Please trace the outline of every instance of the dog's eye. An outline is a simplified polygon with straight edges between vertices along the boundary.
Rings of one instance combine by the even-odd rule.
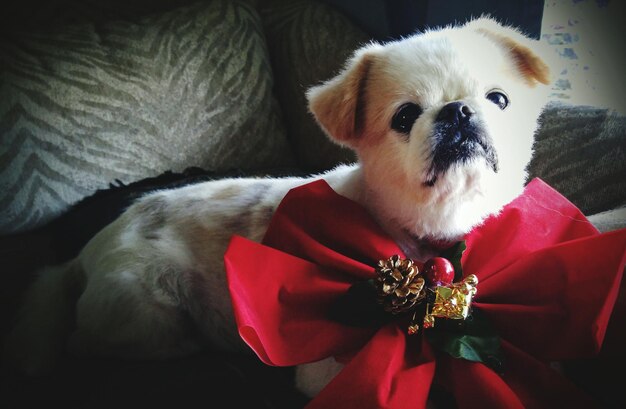
[[[406,134],[410,133],[412,127],[416,119],[421,115],[423,111],[421,107],[416,104],[412,103],[406,103],[400,107],[396,113],[393,117],[391,123],[391,127],[396,131],[401,133]]]
[[[486,96],[486,98],[495,104],[502,110],[504,110],[509,104],[509,100],[508,98],[503,92],[499,91],[490,91]]]

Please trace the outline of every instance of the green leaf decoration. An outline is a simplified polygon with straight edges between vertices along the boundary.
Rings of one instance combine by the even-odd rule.
[[[437,318],[434,328],[424,330],[428,340],[433,347],[450,355],[455,358],[484,363],[498,373],[502,373],[504,369],[504,357],[501,348],[500,338],[485,316],[478,310],[474,309],[469,317],[464,320],[458,320]]]
[[[465,241],[460,241],[451,247],[443,251],[440,256],[445,258],[449,260],[452,264],[454,268],[455,272],[454,282],[460,281],[463,277],[463,273],[462,269],[461,258],[463,253],[466,249],[466,245]]]

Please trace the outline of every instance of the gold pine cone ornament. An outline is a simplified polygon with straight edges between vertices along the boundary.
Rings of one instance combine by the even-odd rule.
[[[420,301],[425,297],[425,280],[419,273],[417,266],[409,259],[402,259],[397,254],[386,260],[380,260],[376,268],[377,277],[378,301],[383,307],[385,311],[395,314],[409,311]]]

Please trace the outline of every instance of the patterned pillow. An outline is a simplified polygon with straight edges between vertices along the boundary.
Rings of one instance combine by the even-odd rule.
[[[351,162],[355,160],[354,154],[349,150],[338,146],[327,138],[308,111],[305,93],[308,88],[330,78],[338,73],[344,63],[354,50],[369,41],[370,37],[334,8],[317,1],[298,1],[266,0],[261,10],[274,71],[276,78],[280,78],[276,85],[276,93],[282,108],[289,137],[300,167],[312,171],[326,170],[342,162]]]
[[[214,171],[262,169],[291,166],[293,162],[281,120],[277,101],[272,97],[273,78],[260,21],[255,9],[247,2],[215,0],[208,3],[199,3],[131,21],[116,21],[62,25],[47,32],[13,32],[0,42],[0,215],[0,234],[27,230],[41,225],[63,212],[71,204],[118,179],[127,183],[159,174],[167,170],[180,171],[193,165]]]
[[[540,118],[540,127],[536,136],[534,159],[530,163],[529,172],[531,177],[538,176],[555,188],[575,204],[587,215],[602,212],[626,205],[626,117],[608,109],[554,102],[547,106]]]

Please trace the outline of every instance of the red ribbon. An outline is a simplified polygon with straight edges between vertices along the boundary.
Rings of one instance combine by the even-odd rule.
[[[224,257],[229,286],[240,335],[267,365],[288,366],[317,361],[331,356],[345,358],[346,366],[306,408],[424,408],[434,379],[452,393],[459,408],[513,408],[594,407],[591,399],[547,364],[551,361],[592,356],[600,350],[626,262],[626,229],[600,234],[574,205],[539,179],[534,179],[519,197],[468,235],[462,261],[464,275],[475,274],[480,281],[473,306],[482,310],[501,336],[506,368],[501,376],[483,364],[454,358],[435,351],[422,335],[409,336],[399,324],[393,323],[375,329],[350,327],[328,319],[333,303],[356,282],[374,277],[374,267],[378,261],[402,252],[360,205],[336,193],[322,180],[293,189],[284,197],[271,222],[262,245],[235,235]]]

